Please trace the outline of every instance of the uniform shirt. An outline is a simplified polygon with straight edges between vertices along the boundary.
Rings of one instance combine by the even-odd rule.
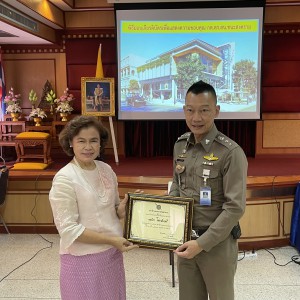
[[[101,244],[87,244],[76,241],[86,228],[109,235],[122,236],[122,227],[116,212],[116,206],[119,202],[119,198],[117,180],[116,176],[110,166],[100,161],[95,161],[97,167],[93,176],[98,180],[98,187],[88,180],[93,180],[92,177],[91,171],[87,172],[74,164],[70,163],[57,172],[53,180],[52,187],[49,194],[50,203],[52,208],[55,224],[60,235],[60,254],[82,255],[96,253],[103,251],[112,247],[111,245]]]
[[[197,239],[198,244],[207,252],[216,245],[227,238],[233,228],[242,216],[245,210],[246,202],[246,191],[247,169],[248,165],[246,156],[239,145],[218,131],[214,123],[212,128],[203,139],[199,143],[195,143],[194,135],[191,133],[187,133],[181,136],[174,145],[174,165],[173,180],[169,195],[184,197],[190,197],[194,198],[193,216],[193,228],[205,228],[209,227],[207,231]],[[203,175],[204,169],[209,170],[210,174],[206,184],[211,187],[211,206],[206,206],[200,205],[200,188],[204,186],[204,179]]]

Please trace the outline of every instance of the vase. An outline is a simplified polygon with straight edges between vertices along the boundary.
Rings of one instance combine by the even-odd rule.
[[[11,114],[12,120],[13,121],[18,121],[19,115],[21,114],[12,112]]]
[[[36,117],[34,118],[35,126],[41,126],[41,120],[43,120],[39,117]]]
[[[62,112],[61,114],[60,112],[61,119],[62,117],[61,121],[68,121],[68,117],[67,119],[68,115],[68,113]]]

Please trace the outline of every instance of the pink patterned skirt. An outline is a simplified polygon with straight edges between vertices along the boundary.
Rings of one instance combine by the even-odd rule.
[[[61,300],[122,300],[126,299],[126,291],[125,274],[123,260],[123,256],[121,252],[114,247],[103,252],[80,256],[76,256],[65,254],[60,256],[60,278]]]

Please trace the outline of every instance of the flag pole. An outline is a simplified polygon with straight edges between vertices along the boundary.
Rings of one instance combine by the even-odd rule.
[[[2,50],[0,45],[0,121],[4,121],[4,111],[5,107],[4,104],[5,88],[5,84],[3,67],[2,56]],[[0,156],[3,160],[3,149],[1,145],[0,148]],[[3,129],[1,128],[0,128],[1,131]]]
[[[112,116],[109,116],[109,120],[111,135],[113,146],[115,161],[118,166],[119,164],[118,154],[117,151],[116,142],[114,130],[112,118]],[[100,43],[98,51],[97,63],[96,72],[96,77],[104,77],[103,67],[102,63],[101,54],[101,43]],[[116,99],[110,99],[114,101]]]

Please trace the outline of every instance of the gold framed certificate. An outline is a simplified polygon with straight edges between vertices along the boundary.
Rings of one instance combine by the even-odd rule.
[[[129,193],[124,226],[124,237],[130,241],[141,246],[152,248],[167,249],[176,249],[177,247],[190,239],[192,223],[193,209],[194,198],[186,198],[170,196],[164,196],[145,194],[141,194]]]

